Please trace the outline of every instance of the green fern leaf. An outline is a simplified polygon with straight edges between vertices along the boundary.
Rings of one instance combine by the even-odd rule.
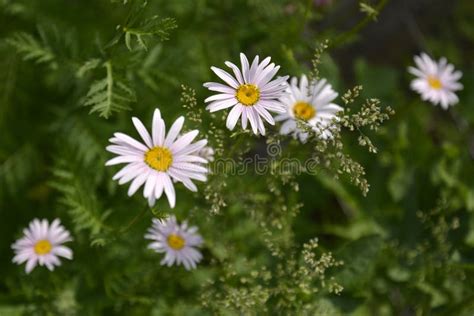
[[[98,112],[100,116],[107,118],[114,112],[118,112],[126,110],[130,110],[129,104],[136,101],[135,91],[127,85],[113,70],[112,63],[108,60],[104,65],[107,71],[106,78],[94,82],[89,89],[84,102],[84,106],[92,106],[90,113]]]
[[[154,16],[148,19],[136,26],[130,25],[123,28],[125,35],[125,43],[127,48],[131,51],[134,49],[133,43],[135,39],[136,44],[135,46],[140,50],[147,50],[148,48],[147,40],[148,40],[154,37],[158,37],[162,41],[168,40],[170,32],[177,27],[176,21],[171,18],[159,18],[159,16]]]
[[[109,210],[102,212],[98,212],[101,208],[97,197],[93,189],[89,183],[82,178],[78,176],[79,172],[74,167],[74,162],[69,159],[59,159],[53,171],[54,180],[49,184],[55,189],[62,194],[59,201],[67,210],[75,226],[76,231],[89,230],[92,235],[96,235],[103,231],[105,226],[104,221],[110,215],[111,211]]]
[[[23,32],[15,34],[6,40],[7,43],[12,46],[16,49],[18,53],[22,55],[24,60],[30,60],[34,61],[39,64],[41,63],[50,64],[51,68],[56,68],[57,64],[55,61],[55,55],[51,49],[44,41],[40,42],[31,35]]]

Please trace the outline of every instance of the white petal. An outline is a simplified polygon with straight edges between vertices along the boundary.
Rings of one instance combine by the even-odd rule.
[[[174,153],[178,152],[181,150],[185,148],[195,139],[199,132],[198,130],[195,130],[188,132],[182,136],[177,139],[172,145],[171,143],[170,150]]]
[[[211,70],[224,81],[232,87],[236,89],[239,85],[238,83],[230,74],[223,70],[216,67],[211,67]]]
[[[121,133],[114,133],[114,136],[121,141],[143,152],[147,151],[148,149],[147,147],[133,138],[125,134]]]
[[[226,127],[230,130],[233,130],[242,112],[242,105],[238,104],[232,108],[227,117],[226,123]]]
[[[164,142],[164,147],[170,147],[170,146],[174,141],[180,132],[183,126],[184,122],[184,118],[185,117],[181,116],[174,122],[170,129],[166,138]]]
[[[152,134],[153,142],[154,146],[162,146],[164,141],[165,133],[165,125],[164,121],[161,117],[161,112],[157,109],[155,109],[153,117],[152,128]]]
[[[134,117],[132,117],[132,121],[134,125],[141,137],[145,143],[149,148],[153,147],[152,139],[151,139],[150,135],[143,124],[138,118]]]
[[[131,196],[144,184],[150,172],[149,170],[148,172],[141,174],[134,179],[131,184],[128,191],[128,195]]]
[[[128,155],[129,156],[119,156],[111,159],[107,161],[105,165],[108,166],[124,163],[130,163],[143,161],[143,157],[136,156],[132,156]]]
[[[212,91],[213,91],[230,94],[235,94],[236,90],[228,86],[224,85],[220,83],[212,82],[206,82],[208,83],[204,83],[203,86]]]
[[[166,196],[167,196],[170,207],[173,208],[175,207],[176,198],[175,191],[174,187],[169,176],[165,174],[163,178],[164,182],[164,189]]]
[[[242,53],[240,53],[240,57],[242,68],[242,72],[245,83],[250,83],[249,78],[250,80],[249,73],[249,63],[247,57]]]
[[[71,249],[67,247],[63,246],[57,246],[53,248],[52,252],[57,255],[68,259],[70,260],[73,258],[73,254]]]

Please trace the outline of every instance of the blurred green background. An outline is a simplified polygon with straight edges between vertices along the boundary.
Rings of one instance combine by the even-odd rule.
[[[388,0],[359,2],[352,0],[315,1],[253,0],[227,1],[207,0],[141,1],[75,0],[0,0],[0,315],[280,315],[474,315],[474,5],[473,0]],[[201,83],[216,80],[209,66],[223,67],[226,59],[237,63],[239,54],[269,56],[282,67],[279,73],[295,76],[310,72],[314,50],[327,39],[330,46],[321,57],[320,76],[327,78],[340,94],[357,84],[363,85],[363,98],[378,98],[397,112],[377,133],[366,131],[379,151],[373,155],[357,144],[357,135],[344,132],[345,152],[365,167],[370,190],[366,197],[344,177],[334,179],[337,170],[310,175],[216,175],[200,186],[197,194],[177,186],[177,207],[172,211],[163,199],[150,211],[140,193],[128,199],[125,186],[119,186],[111,179],[117,168],[104,168],[104,162],[112,156],[104,150],[109,137],[118,130],[136,136],[130,117],[139,116],[149,127],[154,107],[159,107],[168,125],[181,114],[187,117],[186,128],[198,128],[217,150],[217,157],[239,158],[265,149],[265,139],[240,134],[238,143],[226,128],[221,116],[205,114],[203,100],[210,94]],[[52,272],[40,267],[27,276],[22,268],[11,263],[11,244],[21,236],[22,229],[34,218],[59,218],[74,236],[74,259]],[[197,270],[189,272],[180,267],[160,267],[161,256],[148,250],[143,236],[153,217],[172,212],[198,226],[206,242],[203,249],[204,259]],[[411,78],[407,71],[414,55],[424,51],[436,59],[444,56],[463,73],[460,103],[446,111],[423,101],[408,88]],[[115,88],[117,98],[110,107],[95,109],[85,104],[91,85],[109,76],[127,88]],[[316,263],[309,259],[302,244],[319,237],[318,258],[330,253],[342,266],[323,259]],[[311,155],[312,148],[283,140],[283,151],[293,156]],[[182,84],[196,91],[196,105],[183,97]],[[345,288],[337,295],[331,287],[333,281]]]

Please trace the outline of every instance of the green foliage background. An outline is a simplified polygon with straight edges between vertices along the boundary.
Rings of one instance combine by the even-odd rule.
[[[420,29],[418,47],[436,57],[445,56],[464,72],[460,103],[447,111],[423,102],[408,89],[410,77],[405,71],[417,49],[400,47],[396,61],[377,62],[363,54],[347,63],[342,56],[364,38],[363,26],[380,23],[384,16],[372,10],[390,7],[390,1],[365,2],[361,13],[356,6],[345,14],[356,18],[349,29],[333,15],[341,1],[319,8],[312,1],[262,0],[222,1],[213,0],[139,1],[118,1],[0,0],[0,315],[200,315],[204,314],[387,315],[472,315],[474,311],[474,67],[474,6],[471,0],[451,1],[449,17],[427,16],[443,27]],[[222,67],[225,60],[237,61],[239,52],[269,56],[283,67],[279,74],[298,75],[311,72],[315,51],[326,40],[330,41],[318,67],[320,76],[328,78],[341,95],[355,84],[363,85],[362,97],[379,99],[397,113],[377,131],[364,130],[378,149],[375,155],[357,144],[359,135],[343,130],[344,153],[364,166],[370,190],[366,196],[349,180],[363,176],[354,169],[338,178],[338,165],[323,166],[317,175],[276,174],[216,175],[195,194],[177,186],[177,207],[172,211],[163,199],[150,211],[140,193],[128,199],[125,187],[119,186],[111,179],[117,168],[104,168],[104,162],[112,156],[104,150],[108,139],[116,130],[136,135],[129,117],[138,116],[149,126],[154,108],[159,107],[168,125],[181,114],[187,116],[186,129],[198,128],[216,149],[216,156],[238,159],[265,149],[265,139],[245,134],[233,134],[225,129],[221,115],[210,115],[204,111],[203,99],[209,95],[201,83],[215,80],[208,67]],[[73,235],[74,261],[66,262],[52,273],[39,267],[29,275],[10,261],[13,256],[10,246],[34,217],[51,219],[58,216]],[[160,267],[161,256],[146,249],[144,236],[153,216],[161,217],[170,212],[198,227],[205,240],[204,259],[196,270],[189,272],[180,267]],[[275,128],[266,142],[281,144],[284,155],[306,158],[316,149],[277,137]],[[364,101],[359,99],[349,106],[357,111]]]

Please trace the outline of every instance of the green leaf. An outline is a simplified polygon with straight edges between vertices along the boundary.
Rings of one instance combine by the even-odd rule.
[[[98,112],[101,117],[107,118],[114,112],[118,112],[126,110],[130,110],[129,104],[136,101],[135,91],[127,85],[124,80],[119,77],[116,73],[114,73],[111,61],[107,61],[104,65],[107,71],[107,76],[103,79],[95,81],[90,87],[85,99],[84,104],[86,106],[92,106],[90,113]]]
[[[147,50],[148,48],[147,40],[154,38],[159,38],[161,41],[168,40],[170,31],[177,27],[176,21],[171,18],[161,18],[158,16],[153,16],[152,18],[146,19],[138,25],[134,26],[134,24],[123,27],[123,31],[125,35],[125,44],[127,48],[131,51],[136,47],[140,50]]]
[[[35,62],[39,64],[49,64],[53,68],[57,67],[55,60],[55,56],[51,49],[44,41],[40,42],[31,35],[27,33],[23,32],[19,32],[6,39],[6,42],[17,50],[18,53],[22,55],[24,60],[30,60]]]
[[[367,287],[374,273],[378,255],[382,244],[382,238],[379,236],[368,236],[348,243],[336,253],[336,257],[344,261],[343,269],[335,276],[344,288],[349,290],[356,291]]]

